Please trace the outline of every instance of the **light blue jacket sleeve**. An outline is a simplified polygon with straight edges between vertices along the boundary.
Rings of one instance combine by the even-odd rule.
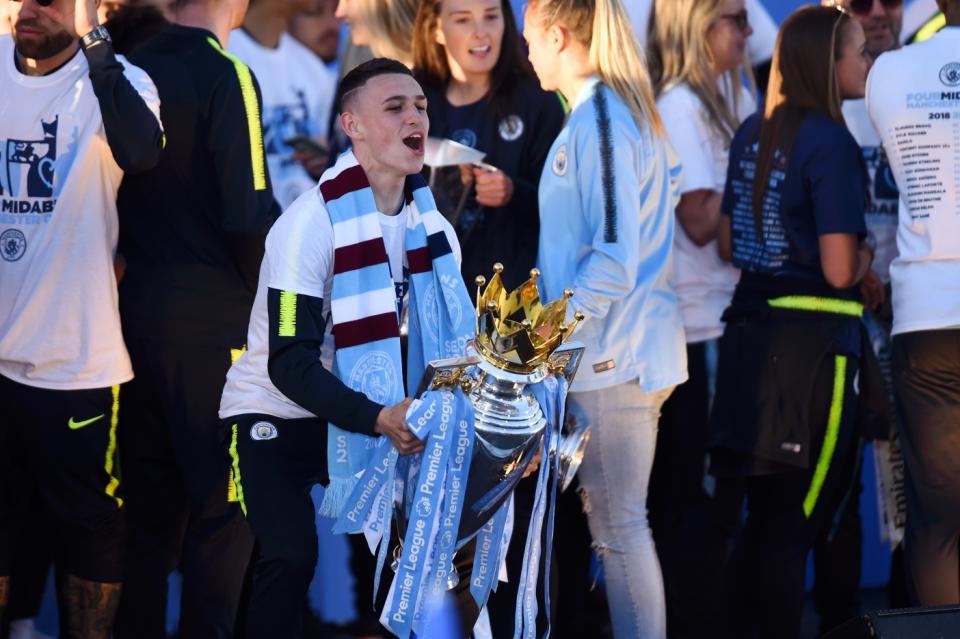
[[[603,109],[598,109],[597,123],[583,121],[576,132],[576,161],[577,180],[580,187],[581,209],[592,233],[592,243],[586,256],[577,256],[578,269],[573,288],[575,294],[571,301],[572,311],[581,311],[589,318],[605,318],[612,304],[624,298],[635,288],[639,269],[640,241],[640,180],[641,170],[636,129],[622,122],[610,121],[608,114],[605,125]]]

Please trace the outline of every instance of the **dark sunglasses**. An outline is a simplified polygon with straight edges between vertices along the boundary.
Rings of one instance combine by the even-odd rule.
[[[853,13],[857,15],[865,15],[870,13],[873,7],[874,1],[879,1],[884,9],[894,9],[903,5],[903,0],[846,0],[846,7]]]
[[[742,32],[746,31],[750,25],[748,17],[748,13],[746,9],[742,9],[741,11],[731,14],[721,14],[718,19],[725,19],[731,21],[738,30]]]

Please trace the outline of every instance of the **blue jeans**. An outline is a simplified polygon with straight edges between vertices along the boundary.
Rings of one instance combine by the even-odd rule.
[[[618,639],[663,639],[666,635],[665,601],[661,571],[647,516],[647,489],[653,462],[661,407],[672,391],[672,387],[646,394],[636,381],[600,390],[570,394],[569,413],[582,424],[592,424],[591,437],[578,475],[594,547],[602,560],[614,636]]]

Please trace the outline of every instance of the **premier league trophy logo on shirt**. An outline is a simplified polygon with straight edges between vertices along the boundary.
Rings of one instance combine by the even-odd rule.
[[[509,576],[519,582],[518,606],[523,624],[535,628],[537,572],[541,555],[550,552],[555,494],[569,484],[581,461],[589,434],[589,426],[563,435],[563,409],[567,388],[582,358],[583,347],[564,344],[583,317],[578,313],[567,323],[569,289],[560,299],[542,305],[537,282],[540,273],[534,268],[529,279],[514,291],[506,291],[501,280],[502,265],[496,264],[490,283],[478,276],[476,336],[464,357],[430,362],[406,419],[409,428],[426,443],[424,453],[406,458],[386,453],[374,457],[334,531],[364,532],[373,549],[379,542],[381,563],[386,557],[385,535],[394,520],[401,545],[394,547],[393,580],[380,621],[400,637],[423,633],[422,617],[430,601],[468,577],[476,604],[482,609],[496,582],[512,532],[511,495],[518,481],[529,471],[537,473],[537,494],[528,530],[517,531],[526,542],[523,574]],[[472,541],[475,545],[472,573],[460,575],[454,565],[454,556]],[[539,468],[531,467],[539,455]]]

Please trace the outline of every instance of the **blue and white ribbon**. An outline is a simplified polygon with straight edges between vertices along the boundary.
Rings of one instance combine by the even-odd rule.
[[[363,530],[375,505],[382,505],[382,497],[388,486],[392,485],[397,456],[397,452],[387,437],[380,437],[376,442],[371,461],[356,484],[333,528],[334,534],[347,533],[357,533]]]
[[[387,604],[379,621],[401,639],[409,637],[420,617],[426,597],[443,593],[454,554],[471,458],[474,435],[474,412],[470,399],[458,391],[429,391],[411,405],[406,424],[418,438],[426,441],[413,494],[409,501],[410,511],[398,569],[387,597]]]
[[[471,577],[470,591],[479,608],[483,608],[486,604],[490,593],[497,586],[501,559],[505,552],[503,541],[505,527],[512,499],[512,494],[494,516],[482,526],[476,538],[476,547]]]
[[[468,420],[466,414],[462,415],[457,425],[455,437],[453,442],[444,491],[444,513],[440,523],[440,527],[435,554],[433,583],[431,596],[440,597],[445,592],[449,575],[453,568],[453,558],[457,548],[459,525],[464,506],[465,493],[468,479],[467,472],[471,464],[474,439],[473,411],[471,409]]]
[[[541,555],[541,541],[545,516],[549,509],[546,556],[548,562],[552,552],[552,523],[556,492],[559,454],[550,455],[559,438],[567,389],[566,380],[561,376],[551,376],[531,388],[545,415],[546,427],[533,512],[528,529],[522,569],[518,589],[514,639],[533,639],[536,635],[536,622],[538,605],[536,597]],[[545,592],[549,592],[549,568],[544,575]],[[548,483],[552,484],[548,492]]]

